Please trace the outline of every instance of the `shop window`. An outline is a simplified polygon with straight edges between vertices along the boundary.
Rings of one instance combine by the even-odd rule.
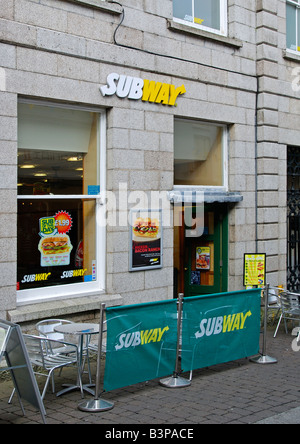
[[[104,177],[105,169],[101,159],[104,148],[100,129],[105,118],[102,112],[24,102],[18,105],[18,238],[17,277],[18,303],[26,303],[33,300],[57,297],[75,296],[86,292],[104,289],[103,269],[105,248],[103,230],[98,223],[103,209],[100,203],[100,186],[105,183]]]
[[[207,1],[199,0],[173,0],[173,11],[174,21],[205,30],[223,35],[227,35],[227,0],[205,0]]]
[[[286,18],[287,26],[286,25],[287,31],[287,49],[299,52],[300,50],[300,0],[287,0]]]
[[[227,126],[210,124],[196,121],[181,119],[175,119],[174,140],[174,185],[187,186],[214,187],[218,187],[227,188]]]

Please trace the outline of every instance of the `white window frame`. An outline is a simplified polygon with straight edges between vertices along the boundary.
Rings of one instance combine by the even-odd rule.
[[[228,157],[229,149],[228,145],[229,141],[229,133],[228,126],[224,124],[218,124],[220,123],[201,121],[199,119],[198,123],[216,126],[223,129],[222,140],[223,165],[223,186],[219,186],[189,185],[173,185],[173,190],[185,190],[212,191],[229,192],[229,184]],[[188,121],[191,119],[181,119],[177,118],[174,120],[181,120]]]
[[[180,19],[173,16],[173,21],[177,23],[192,27],[193,28],[198,29],[219,35],[223,36],[227,36],[228,34],[228,21],[227,4],[227,0],[220,0],[220,30],[217,30],[213,28],[205,26],[192,22],[185,20]],[[194,1],[196,0],[192,0],[193,2],[193,19],[195,18],[194,11]]]
[[[298,0],[286,0],[286,5],[289,4],[293,6],[297,9],[300,9],[300,1]],[[299,48],[300,48],[300,41],[298,41],[298,14],[296,14],[296,47]],[[289,52],[295,54],[300,54],[300,49],[293,50],[289,48],[286,48],[288,53]],[[286,19],[286,26],[288,25],[287,22],[287,16]],[[287,39],[287,34],[286,36],[286,41]]]
[[[99,175],[100,173],[100,189],[101,191],[99,195],[46,195],[42,196],[22,195],[17,196],[17,200],[44,200],[75,199],[94,200],[96,204],[95,209],[96,240],[96,281],[92,282],[86,282],[45,287],[17,291],[17,304],[18,306],[55,300],[89,296],[105,292],[106,272],[106,231],[104,197],[106,193],[106,111],[100,108],[91,108],[87,107],[63,105],[52,102],[38,101],[26,99],[20,99],[19,103],[35,104],[37,105],[91,112],[99,114],[98,129],[98,144],[100,164]]]

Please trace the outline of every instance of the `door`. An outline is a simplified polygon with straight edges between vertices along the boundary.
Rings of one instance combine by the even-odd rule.
[[[204,226],[204,234],[200,237],[191,237],[185,238],[185,256],[184,272],[185,274],[184,283],[185,297],[194,296],[204,294],[213,294],[227,291],[228,281],[228,228],[227,205],[209,205],[205,207]]]
[[[287,196],[287,225],[288,229],[287,238],[287,289],[296,293],[300,291],[300,172],[299,168],[300,160],[300,151],[299,147],[288,146],[288,154],[287,158],[288,168],[288,176],[287,181],[288,185]]]

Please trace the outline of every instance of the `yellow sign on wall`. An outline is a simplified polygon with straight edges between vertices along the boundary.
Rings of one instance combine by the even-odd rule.
[[[261,287],[265,286],[266,282],[266,254],[244,254],[244,287]]]

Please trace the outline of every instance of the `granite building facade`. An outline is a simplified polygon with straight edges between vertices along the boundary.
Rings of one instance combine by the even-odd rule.
[[[196,0],[124,0],[120,2],[97,0],[0,0],[0,317],[26,325],[48,317],[93,318],[101,302],[111,305],[129,304],[173,298],[179,291],[188,295],[239,290],[243,288],[244,253],[267,253],[267,282],[298,288],[298,189],[297,156],[300,144],[299,116],[300,38],[298,34],[299,2],[290,0],[209,0],[203,6]],[[194,225],[201,220],[201,229],[198,233]]]

